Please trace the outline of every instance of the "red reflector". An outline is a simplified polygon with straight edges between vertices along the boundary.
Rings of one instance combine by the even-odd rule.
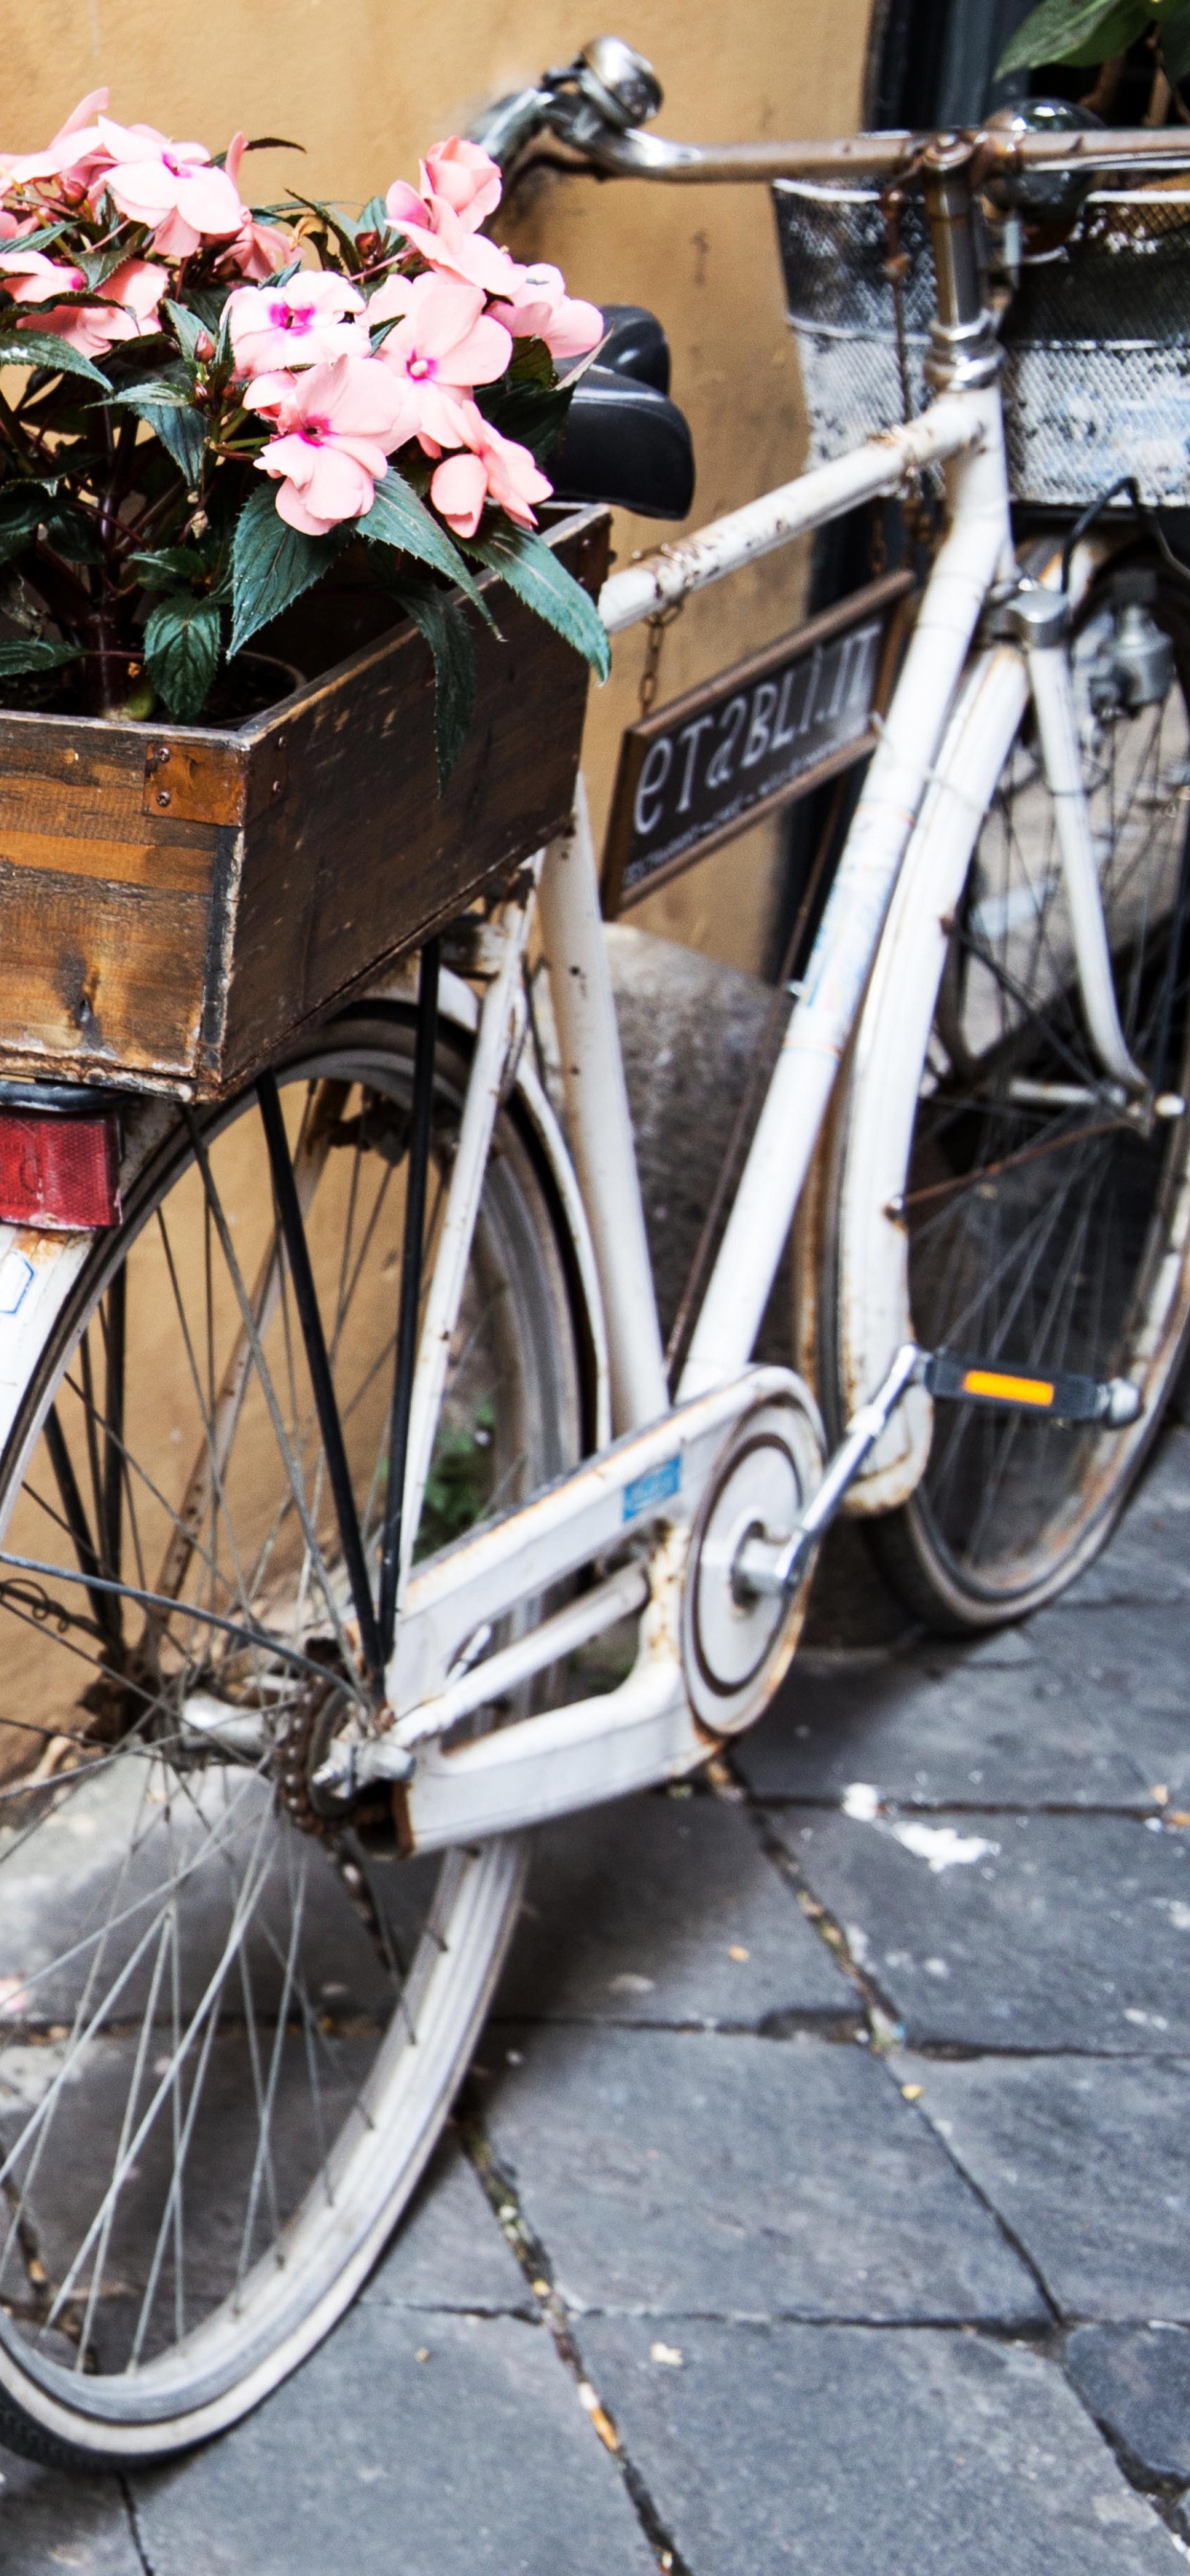
[[[82,1117],[0,1110],[0,1221],[54,1230],[75,1231],[106,1227],[119,1223],[118,1166],[118,1118],[110,1113]]]

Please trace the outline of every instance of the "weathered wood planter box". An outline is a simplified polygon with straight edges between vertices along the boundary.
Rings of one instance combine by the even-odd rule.
[[[474,620],[479,683],[472,728],[444,798],[436,788],[431,665],[426,645],[380,590],[350,573],[310,594],[257,642],[311,674],[280,702],[237,728],[175,727],[0,711],[0,1078],[76,1080],[209,1099],[241,1083],[340,996],[358,988],[565,825],[576,776],[587,683],[586,664],[504,588],[498,594],[502,642]],[[596,593],[607,562],[607,513],[588,509],[556,523],[548,537],[572,572]]]

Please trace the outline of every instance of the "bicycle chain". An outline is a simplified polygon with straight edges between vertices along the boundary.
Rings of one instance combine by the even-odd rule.
[[[296,1710],[287,1718],[278,1735],[275,1781],[278,1802],[299,1830],[330,1843],[335,1843],[343,1831],[343,1813],[321,1812],[310,1790],[311,1774],[324,1754],[333,1727],[326,1724],[333,1702],[342,1698],[341,1686],[332,1674],[322,1686],[311,1682]]]

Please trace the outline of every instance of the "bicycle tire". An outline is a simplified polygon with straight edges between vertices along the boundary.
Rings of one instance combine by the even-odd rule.
[[[914,1616],[942,1635],[967,1636],[1024,1617],[1061,1593],[1105,1545],[1144,1462],[1185,1355],[1190,1307],[1190,1115],[1154,1122],[1147,1137],[1102,1108],[1102,1078],[1085,1036],[1055,848],[1052,804],[1040,780],[1029,708],[1015,730],[943,944],[927,886],[909,870],[887,933],[904,965],[932,955],[917,1020],[929,1028],[924,1051],[901,1049],[878,963],[865,1021],[835,1103],[810,1258],[817,1298],[817,1347],[823,1409],[835,1434],[857,1392],[847,1353],[881,1331],[873,1312],[850,1324],[844,1300],[875,1297],[858,1272],[857,1179],[873,1161],[874,1121],[910,1141],[879,1218],[907,1228],[906,1328],[927,1348],[944,1347],[1043,1376],[1064,1365],[1099,1378],[1127,1375],[1143,1390],[1143,1415],[1130,1431],[1066,1430],[1019,1415],[935,1407],[917,1390],[856,1495],[883,1573]],[[1133,548],[1113,562],[1082,604],[1073,640],[1106,920],[1126,1034],[1155,1091],[1185,1096],[1190,1082],[1190,869],[1186,801],[1190,767],[1190,595],[1145,549]],[[1119,618],[1121,582],[1134,595],[1139,573],[1153,623],[1172,647],[1172,675],[1159,705],[1091,715],[1089,691]],[[1011,1085],[1082,1089],[1084,1106],[1010,1096]]]
[[[338,1629],[351,1633],[312,1404],[276,1238],[260,1115],[248,1094],[201,1119],[210,1189],[184,1129],[173,1133],[132,1194],[120,1234],[99,1240],[62,1315],[0,1462],[0,1518],[7,1550],[47,1559],[56,1519],[62,1576],[0,1583],[3,1779],[0,1806],[0,2028],[0,2439],[44,2463],[74,2469],[163,2458],[233,2423],[289,2374],[335,2323],[381,2251],[437,2140],[489,2000],[519,1904],[526,1836],[399,1865],[383,1813],[347,1837],[328,1831],[308,1801],[320,1693],[345,1687]],[[579,1347],[563,1243],[531,1139],[512,1104],[499,1115],[418,1542],[422,1553],[574,1463],[583,1446]],[[374,1565],[402,1226],[402,1167],[413,1059],[412,1014],[398,1006],[364,1005],[321,1033],[279,1071],[369,1561]],[[435,1067],[434,1164],[444,1182],[467,1078],[467,1042],[444,1027]],[[196,1682],[265,1733],[266,1754],[235,1758],[186,1732]],[[216,1202],[252,1293],[258,1361],[221,1250]],[[85,1585],[110,1544],[124,1635],[100,1623],[105,1594]],[[64,1441],[93,1544],[79,1553]],[[288,1464],[265,1397],[268,1371],[296,1466]],[[112,1533],[112,1459],[123,1495],[121,1556]],[[14,1761],[15,1707],[40,1760]],[[206,1601],[228,1610],[236,1635],[201,1626]],[[145,1584],[163,1540],[177,1580]],[[152,1618],[144,1590],[165,1589],[178,1608]],[[294,1684],[285,1653],[311,1651]]]

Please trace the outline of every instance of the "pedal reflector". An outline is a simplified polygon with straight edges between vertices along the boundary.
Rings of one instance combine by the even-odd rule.
[[[1054,1423],[1098,1423],[1108,1428],[1122,1428],[1137,1419],[1142,1409],[1141,1391],[1124,1379],[1101,1380],[1067,1371],[1046,1379],[1020,1370],[991,1367],[985,1363],[941,1351],[926,1356],[920,1380],[935,1398],[1047,1415]]]
[[[1046,1409],[1053,1407],[1055,1391],[1054,1384],[1049,1381],[975,1368],[964,1370],[960,1394],[1015,1405],[1033,1406]]]

